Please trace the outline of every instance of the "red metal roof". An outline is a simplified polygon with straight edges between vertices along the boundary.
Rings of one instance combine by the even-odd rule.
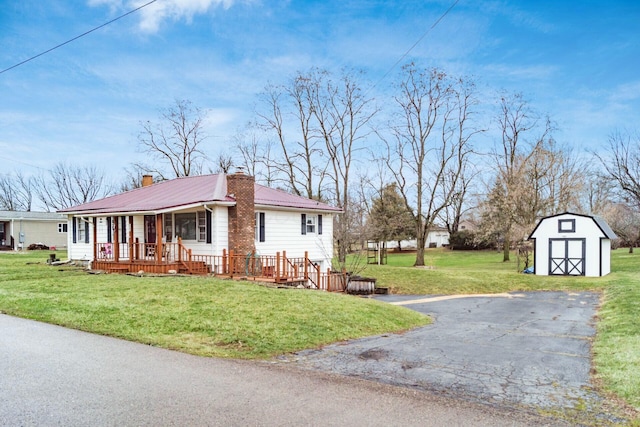
[[[119,194],[58,211],[62,213],[82,213],[89,214],[139,212],[152,212],[177,209],[191,205],[205,204],[219,202],[235,203],[235,199],[227,195],[226,175],[220,174],[183,177],[161,182],[145,187],[139,188]],[[339,212],[339,209],[326,204],[278,190],[255,184],[255,205],[298,209],[305,210],[317,210]]]

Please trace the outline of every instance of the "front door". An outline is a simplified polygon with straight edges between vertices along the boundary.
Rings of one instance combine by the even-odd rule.
[[[5,246],[7,245],[6,232],[6,223],[4,222],[0,222],[0,245]]]
[[[585,274],[585,251],[586,243],[585,239],[549,239],[549,275],[568,275],[581,276]]]
[[[145,242],[146,243],[156,243],[156,215],[145,215],[144,218]]]

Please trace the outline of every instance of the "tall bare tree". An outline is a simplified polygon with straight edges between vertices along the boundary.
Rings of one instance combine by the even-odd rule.
[[[48,211],[68,208],[110,195],[113,190],[111,185],[106,181],[105,174],[94,166],[75,166],[61,162],[55,165],[48,173],[39,175],[34,181],[34,187],[35,193]]]
[[[323,189],[326,167],[326,160],[322,158],[322,148],[318,139],[313,133],[312,114],[312,106],[310,102],[310,79],[304,75],[298,75],[290,81],[288,85],[268,85],[261,97],[262,102],[266,107],[266,111],[258,114],[262,129],[275,136],[280,156],[273,156],[271,165],[276,169],[275,181],[283,183],[287,188],[295,194],[314,199],[323,199]]]
[[[21,171],[16,171],[11,175],[0,175],[0,209],[12,211],[31,211],[33,199],[33,178],[25,176]]]
[[[208,159],[203,148],[203,143],[206,138],[204,131],[205,112],[187,100],[176,100],[174,105],[161,112],[161,116],[158,122],[153,123],[149,121],[141,122],[142,130],[138,137],[140,151],[149,155],[152,163],[139,163],[138,167],[146,172],[164,179],[201,174]]]
[[[344,72],[335,82],[328,73],[313,69],[310,75],[310,97],[311,109],[320,137],[324,143],[329,163],[327,178],[331,184],[333,197],[338,207],[342,209],[342,215],[336,216],[334,232],[337,242],[338,261],[344,264],[348,248],[351,244],[350,224],[353,211],[350,202],[351,197],[350,190],[352,168],[355,156],[364,149],[364,141],[372,132],[370,122],[377,112],[371,98],[367,98],[363,93],[357,77],[362,75],[351,72]]]
[[[391,138],[382,135],[387,145],[387,167],[395,176],[398,190],[402,196],[406,206],[412,213],[417,243],[415,266],[425,266],[424,247],[428,233],[443,210],[453,202],[468,158],[472,153],[471,138],[480,131],[472,125],[471,119],[476,103],[474,84],[465,80],[450,78],[444,71],[436,69],[420,69],[413,64],[407,64],[403,69],[395,100],[399,110],[396,121],[390,125]]]
[[[287,85],[267,87],[261,99],[267,108],[259,114],[262,128],[274,136],[279,155],[273,153],[270,166],[275,167],[274,181],[284,183],[293,193],[314,199],[333,202],[344,211],[337,217],[334,226],[334,234],[339,262],[344,262],[352,235],[349,231],[350,217],[350,195],[351,171],[356,153],[363,148],[365,139],[370,132],[369,125],[376,112],[371,99],[367,98],[361,89],[360,74],[344,70],[337,78],[326,70],[314,68],[306,73],[298,73]]]
[[[496,172],[493,188],[490,193],[488,207],[484,216],[485,230],[498,231],[502,237],[503,261],[509,261],[512,236],[521,213],[516,202],[518,198],[529,199],[522,193],[527,184],[524,175],[524,168],[533,152],[534,143],[527,140],[528,133],[538,125],[538,118],[520,92],[510,95],[504,94],[500,97],[497,121],[501,138],[493,153],[494,165]],[[543,134],[537,141],[543,140],[547,136]]]
[[[629,132],[625,132],[617,131],[610,135],[608,142],[608,149],[605,153],[596,153],[608,176],[617,183],[617,187],[620,197],[636,207],[640,207],[640,133],[633,134]]]
[[[557,143],[552,137],[553,127],[550,119],[541,120],[521,94],[500,97],[498,121],[501,138],[493,152],[493,158],[495,174],[492,187],[484,204],[482,226],[485,233],[500,236],[503,253],[503,261],[510,261],[510,248],[517,242],[525,238],[532,229],[539,217],[564,211],[577,209],[581,206],[580,196],[584,179],[582,172],[584,166],[572,150]]]

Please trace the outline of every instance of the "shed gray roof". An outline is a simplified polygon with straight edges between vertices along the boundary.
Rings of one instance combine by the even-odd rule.
[[[154,212],[180,209],[188,206],[221,203],[235,204],[235,199],[227,194],[227,184],[226,175],[220,174],[209,175],[191,176],[165,181],[73,207],[58,211],[64,213],[102,214],[132,212]],[[314,200],[292,194],[279,190],[255,184],[255,205],[259,206],[333,212],[340,212],[340,209]]]
[[[66,222],[67,220],[66,216],[58,213],[52,212],[45,212],[23,211],[0,211],[0,220],[14,220],[37,221],[61,221]]]
[[[604,219],[598,216],[592,216],[592,217],[596,223],[603,232],[607,238],[612,239],[614,239],[618,237],[615,233]]]

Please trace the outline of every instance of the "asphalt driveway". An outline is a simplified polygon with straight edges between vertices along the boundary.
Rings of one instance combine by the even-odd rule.
[[[595,333],[594,319],[599,301],[599,294],[586,292],[575,293],[553,292],[526,292],[509,294],[442,297],[381,295],[380,300],[407,307],[432,316],[434,324],[401,334],[389,334],[334,344],[318,350],[303,351],[282,359],[308,369],[325,371],[433,392],[443,395],[502,406],[529,406],[546,409],[580,407],[601,401],[590,380],[590,356],[591,340]]]

